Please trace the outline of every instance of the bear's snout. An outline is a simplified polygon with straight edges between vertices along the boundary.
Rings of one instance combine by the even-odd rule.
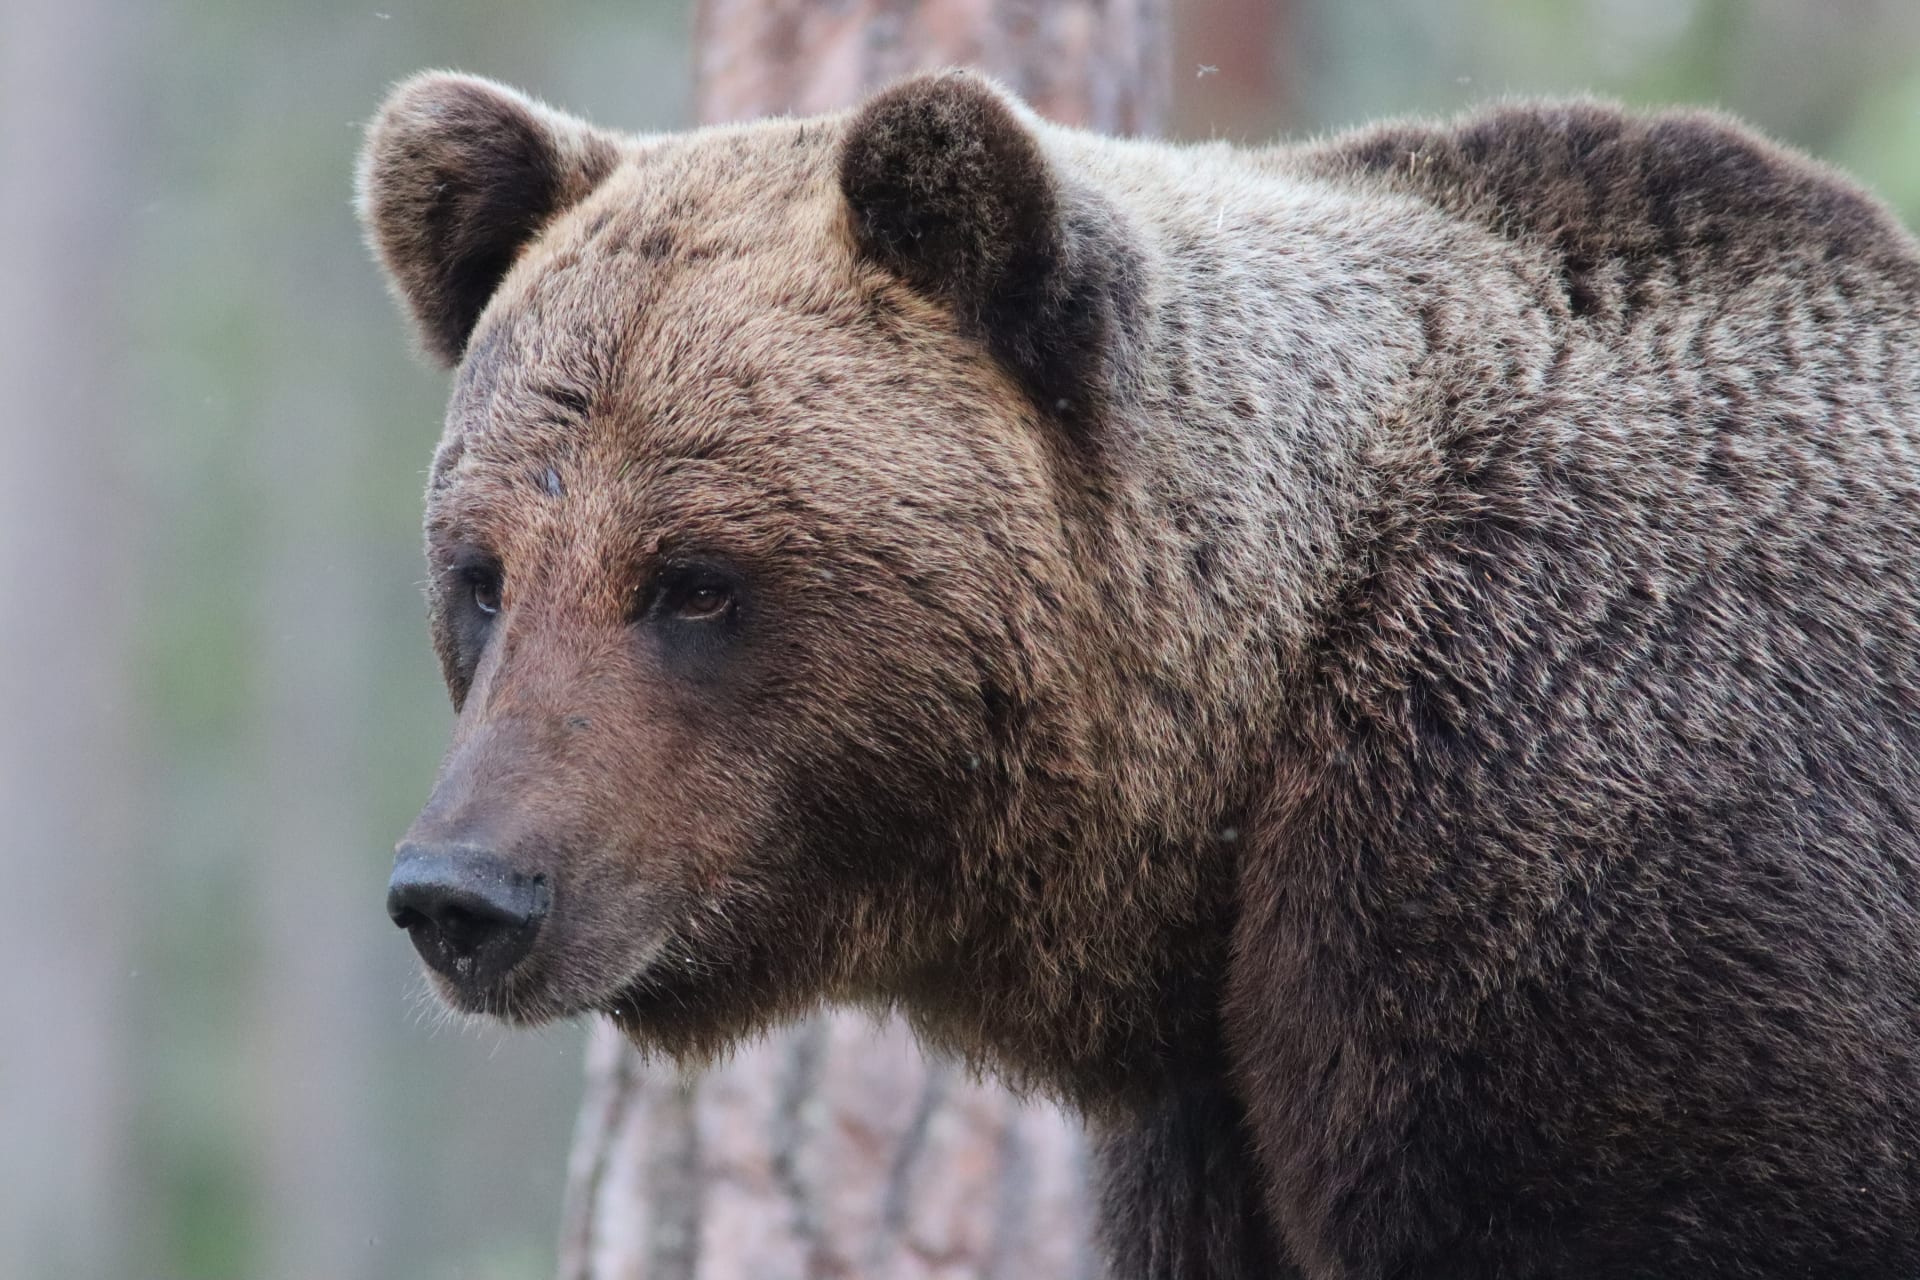
[[[552,900],[546,877],[515,871],[489,851],[469,844],[401,843],[389,884],[387,910],[394,923],[408,932],[419,954],[437,973],[472,993],[493,987],[529,952]]]

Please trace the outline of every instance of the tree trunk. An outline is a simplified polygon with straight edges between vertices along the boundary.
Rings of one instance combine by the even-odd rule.
[[[1089,1250],[1082,1136],[1077,1125],[1048,1105],[1020,1101],[950,1063],[923,1057],[902,1022],[876,1026],[856,1014],[823,1015],[757,1043],[696,1079],[645,1066],[609,1023],[596,1025],[588,1056],[588,1084],[570,1168],[560,1272],[564,1280],[784,1280],[789,1277],[906,1280],[1073,1280],[1096,1272]]]
[[[913,71],[952,65],[976,66],[1007,83],[1041,114],[1060,122],[1117,134],[1154,134],[1164,125],[1170,99],[1169,0],[842,0],[830,4],[801,0],[702,0],[696,26],[696,102],[703,123],[734,121],[781,113],[818,114],[848,107],[873,88]]]
[[[0,12],[0,237],[7,256],[0,304],[0,647],[0,962],[0,1141],[0,1274],[23,1279],[129,1274],[128,1026],[139,987],[129,935],[142,860],[136,838],[140,782],[129,727],[134,719],[129,674],[143,549],[129,496],[128,457],[139,453],[118,374],[128,226],[139,159],[133,152],[138,11],[115,0],[11,0]]]
[[[1052,1107],[1021,1101],[949,1063],[926,1059],[897,1020],[876,1028],[862,1015],[846,1012],[821,1016],[757,1043],[698,1079],[644,1064],[609,1025],[596,1026],[588,1058],[588,1082],[570,1166],[559,1265],[561,1280],[783,1280],[787,1277],[904,1280],[1071,1280],[1096,1274],[1080,1127]],[[1169,100],[1167,0],[849,0],[825,5],[788,0],[703,0],[697,24],[699,116],[705,123],[842,109],[889,79],[918,69],[973,64],[998,77],[1050,118],[1113,133],[1151,133],[1163,123]]]
[[[1179,80],[1173,128],[1183,136],[1262,142],[1293,117],[1297,108],[1292,77],[1287,74],[1289,52],[1299,46],[1294,31],[1299,15],[1295,0],[1208,0],[1184,10],[1173,39]]]

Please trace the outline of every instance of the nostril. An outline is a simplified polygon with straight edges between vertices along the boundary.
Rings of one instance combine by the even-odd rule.
[[[525,919],[482,907],[472,907],[455,902],[447,904],[433,921],[448,944],[463,950],[471,950],[483,943],[495,933],[516,928],[526,923]]]

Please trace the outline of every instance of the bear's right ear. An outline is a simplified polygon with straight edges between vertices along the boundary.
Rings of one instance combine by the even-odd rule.
[[[400,300],[412,316],[424,348],[449,365],[458,362],[480,314],[518,254],[553,217],[584,198],[616,165],[620,151],[612,137],[488,80],[447,73],[423,73],[395,88],[368,129],[357,170],[358,208],[362,222]]]

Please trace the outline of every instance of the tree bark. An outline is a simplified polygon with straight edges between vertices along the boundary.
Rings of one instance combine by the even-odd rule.
[[[596,1025],[588,1057],[588,1081],[570,1165],[558,1273],[562,1280],[856,1280],[1056,1280],[1096,1275],[1080,1127],[1053,1107],[1020,1100],[948,1062],[926,1059],[898,1020],[876,1027],[861,1015],[842,1011],[772,1035],[697,1079],[644,1063],[609,1025]],[[1113,133],[1150,133],[1162,126],[1170,100],[1167,0],[703,0],[697,21],[697,98],[703,123],[838,110],[899,74],[946,65],[974,65],[1001,79],[1049,118]]]
[[[885,1277],[889,1280],[1014,1280],[1092,1276],[1082,1135],[1077,1125],[1048,1105],[1022,1101],[944,1061],[926,1059],[898,1020],[879,1027],[854,1014],[818,1017],[754,1045],[696,1079],[644,1064],[609,1024],[596,1024],[588,1054],[588,1084],[570,1169],[559,1273],[564,1280],[780,1280],[785,1277]]]

